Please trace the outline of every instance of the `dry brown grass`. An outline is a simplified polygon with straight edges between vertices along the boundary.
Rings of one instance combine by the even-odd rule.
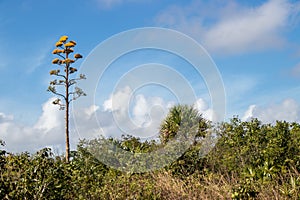
[[[156,187],[155,186],[156,193],[160,194],[161,199],[172,200],[194,200],[205,199],[209,200],[220,199],[231,199],[232,192],[234,188],[238,185],[239,179],[236,177],[227,175],[215,174],[191,176],[183,179],[177,178],[166,172],[156,174],[152,177],[155,179]],[[273,200],[290,199],[299,199],[300,190],[300,186],[296,182],[299,184],[300,178],[300,174],[296,170],[289,173],[284,177],[279,177],[275,180],[268,183],[261,184],[256,184],[255,188],[258,193],[257,199],[266,200],[275,199]]]
[[[191,199],[195,200],[202,199],[229,199],[231,195],[229,191],[230,191],[230,183],[223,177],[216,177],[210,176],[206,177],[202,176],[197,176],[189,177],[184,180],[174,177],[167,173],[160,173],[155,177],[156,183],[157,188],[160,192],[162,199],[169,199],[167,200],[175,199],[173,200],[182,199]]]

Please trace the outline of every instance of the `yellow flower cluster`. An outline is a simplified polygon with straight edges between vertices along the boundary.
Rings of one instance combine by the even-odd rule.
[[[71,42],[69,42],[63,45],[66,47],[69,47],[70,48],[75,46],[75,44]]]
[[[59,70],[51,70],[50,73],[50,75],[59,75],[57,74],[61,71]]]
[[[60,42],[64,43],[68,40],[68,36],[61,36],[59,40]]]
[[[75,61],[71,59],[68,58],[63,61],[66,63],[74,63]]]
[[[76,54],[75,53],[74,58],[79,59],[83,57],[81,54]]]
[[[61,61],[57,58],[56,58],[52,60],[52,61],[53,64],[57,64]]]
[[[52,53],[53,54],[57,54],[64,53],[64,50],[60,49],[54,49]]]
[[[70,69],[70,73],[74,73],[78,70],[76,68],[70,67],[69,71]]]
[[[75,44],[74,45],[78,44],[74,41],[72,40],[68,42]]]
[[[58,42],[57,42],[55,46],[57,47],[61,47],[63,44],[64,43],[60,41]]]

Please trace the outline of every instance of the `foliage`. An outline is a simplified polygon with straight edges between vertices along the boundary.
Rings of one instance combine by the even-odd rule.
[[[95,145],[103,144],[106,140],[113,143],[119,148],[134,153],[151,152],[161,147],[162,143],[153,141],[143,141],[131,136],[124,136],[120,139],[104,138],[88,141],[81,141],[75,151],[71,152],[71,158],[69,163],[65,162],[60,156],[54,156],[50,149],[45,148],[32,155],[28,153],[14,154],[2,150],[0,156],[0,199],[300,199],[300,175],[299,171],[300,165],[300,124],[279,121],[273,124],[263,124],[256,119],[244,122],[237,118],[233,118],[230,122],[223,123],[214,127],[218,140],[212,150],[207,155],[201,156],[199,152],[203,143],[199,139],[177,160],[167,167],[156,171],[145,173],[123,173],[100,162],[91,154],[90,150]],[[123,160],[120,165],[125,164],[132,160]]]
[[[206,131],[208,127],[208,123],[207,122],[202,116],[193,106],[183,105],[177,105],[173,107],[172,107],[169,112],[165,120],[162,122],[160,130],[160,139],[163,144],[167,143],[167,142],[176,137],[182,138],[186,139],[191,137],[195,141],[200,138],[204,136]],[[183,134],[181,135],[178,134]]]

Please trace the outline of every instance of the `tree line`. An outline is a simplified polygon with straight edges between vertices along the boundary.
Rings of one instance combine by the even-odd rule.
[[[54,155],[50,148],[42,149],[34,154],[30,154],[26,152],[15,154],[5,151],[4,141],[0,142],[3,147],[0,153],[0,199],[300,199],[300,124],[283,121],[278,121],[273,124],[264,124],[257,119],[253,119],[249,121],[242,121],[236,117],[227,122],[219,124],[213,124],[205,119],[191,106],[178,105],[173,107],[161,125],[159,141],[142,141],[138,138],[128,135],[120,139],[110,138],[100,138],[93,140],[83,140],[79,142],[76,150],[70,152],[70,162],[65,161],[64,155]],[[122,172],[102,163],[91,153],[90,149],[105,142],[111,142],[119,148],[137,154],[155,151],[180,134],[190,134],[194,131],[194,138],[186,152],[176,160],[163,168],[154,171],[141,173],[129,172]],[[186,126],[182,125],[186,117],[195,123]],[[204,145],[211,145],[210,151],[203,153]],[[205,138],[212,138],[213,143],[207,144],[203,142]],[[133,160],[121,160],[121,164],[129,163]],[[178,131],[181,127],[188,128],[188,131]]]

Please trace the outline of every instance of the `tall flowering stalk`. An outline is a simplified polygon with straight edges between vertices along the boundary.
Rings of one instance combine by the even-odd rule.
[[[49,75],[57,77],[52,81],[51,81],[47,91],[53,93],[58,98],[53,101],[53,104],[60,106],[60,110],[65,110],[65,126],[66,148],[66,162],[69,162],[70,149],[69,136],[69,106],[72,101],[77,99],[81,96],[86,96],[86,95],[81,88],[75,86],[78,80],[86,79],[85,75],[81,74],[76,78],[72,78],[71,75],[77,72],[77,69],[72,66],[77,60],[82,58],[82,54],[75,53],[72,59],[70,55],[74,53],[74,47],[76,46],[76,42],[72,40],[68,41],[68,36],[62,36],[59,40],[55,45],[56,47],[52,53],[58,56],[51,62],[55,65],[58,65],[58,69],[51,70]],[[55,89],[59,86],[65,87],[63,91],[59,92]],[[74,86],[74,88],[71,87]]]

